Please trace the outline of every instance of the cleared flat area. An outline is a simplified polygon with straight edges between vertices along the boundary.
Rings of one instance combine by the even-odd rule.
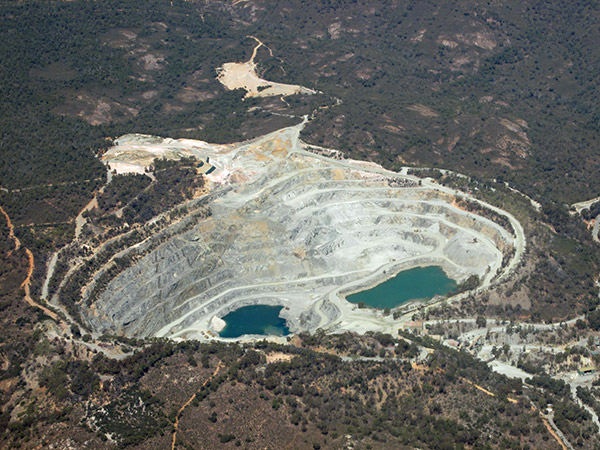
[[[228,90],[241,89],[247,90],[246,97],[257,97],[286,96],[300,94],[305,94],[309,95],[318,93],[317,91],[298,85],[280,83],[268,81],[259,77],[256,72],[257,66],[254,60],[256,56],[258,49],[265,45],[258,39],[249,35],[258,43],[254,49],[250,60],[242,63],[232,62],[226,63],[217,69],[218,76],[217,78]]]
[[[299,94],[316,94],[317,91],[301,86],[268,81],[261,78],[256,74],[256,65],[252,62],[244,63],[226,63],[218,69],[218,80],[230,90],[242,88],[247,91],[246,97],[256,97],[285,96]]]

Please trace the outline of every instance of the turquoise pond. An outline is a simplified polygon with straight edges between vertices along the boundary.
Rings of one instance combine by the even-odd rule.
[[[283,308],[282,306],[257,305],[252,305],[239,308],[229,313],[222,318],[226,323],[225,327],[219,334],[220,337],[227,338],[236,338],[247,334],[284,336],[290,334],[290,332],[286,325],[286,321],[278,316]]]
[[[425,267],[420,267],[400,272],[394,277],[370,289],[347,296],[348,301],[354,303],[363,303],[370,307],[379,308],[395,308],[411,300],[432,298],[435,295],[445,295],[454,289],[457,285],[455,281],[447,277],[447,276],[440,266],[429,266]]]

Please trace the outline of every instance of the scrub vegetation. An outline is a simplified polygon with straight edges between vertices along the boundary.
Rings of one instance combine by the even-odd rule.
[[[557,378],[598,360],[598,244],[589,233],[600,210],[598,201],[578,213],[568,205],[600,196],[600,122],[598,80],[600,69],[600,8],[594,0],[555,2],[493,0],[376,2],[363,0],[130,1],[4,1],[0,7],[0,207],[0,327],[0,448],[169,448],[282,448],[291,442],[298,448],[561,448],[563,438],[576,449],[599,448],[597,416],[600,410],[599,381]],[[451,343],[459,352],[427,336],[401,332],[398,338],[383,334],[299,334],[282,345],[266,342],[239,344],[187,342],[94,335],[75,324],[83,287],[94,270],[103,267],[90,295],[90,306],[110,279],[152,250],[144,247],[131,258],[120,258],[118,252],[164,230],[186,214],[181,204],[200,195],[205,183],[192,161],[157,161],[152,173],[114,176],[109,184],[100,158],[120,135],[135,133],[227,143],[242,141],[300,122],[302,115],[312,115],[300,137],[311,145],[342,150],[342,157],[373,161],[393,171],[409,165],[419,175],[464,191],[511,213],[524,227],[528,249],[514,275],[498,287],[452,304],[414,312],[414,321],[466,317],[491,349],[477,349],[476,340]],[[243,89],[227,90],[217,79],[216,68],[228,62],[248,61],[257,41],[263,42],[254,59],[260,79],[303,86],[319,94],[261,98],[245,96]],[[497,374],[471,354],[485,355],[501,365],[515,359],[528,381]],[[61,249],[46,287],[49,299],[60,290],[63,312],[40,299],[52,254]],[[439,333],[443,342],[465,337],[457,319],[455,328]],[[505,320],[524,325],[518,332],[500,330]],[[74,259],[78,263],[65,286],[59,286]],[[541,322],[571,320],[557,331]],[[210,207],[200,204],[198,221],[211,215]],[[460,289],[474,288],[480,281],[472,277]],[[459,202],[460,208],[477,209],[471,202]],[[524,347],[532,343],[541,348],[535,354]],[[559,353],[541,347],[564,345]],[[97,207],[81,212],[96,197]],[[77,219],[86,221],[81,237]],[[91,246],[70,245],[80,239]],[[504,220],[488,212],[490,221]]]

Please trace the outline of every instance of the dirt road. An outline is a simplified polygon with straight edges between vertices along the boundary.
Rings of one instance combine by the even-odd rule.
[[[177,435],[179,428],[179,419],[181,415],[184,411],[192,402],[195,398],[197,394],[196,391],[177,412],[175,419],[173,435],[172,440],[172,444],[171,449],[175,450]],[[224,366],[221,361],[220,361],[212,375],[204,381],[201,387],[203,387],[211,380],[215,377]]]
[[[75,220],[76,225],[75,232],[75,239],[79,238],[83,227],[87,221],[83,214],[93,209],[98,207],[97,196],[93,196],[95,197],[82,209],[78,215]]]
[[[0,207],[0,211],[5,217],[9,231],[9,238],[14,241],[15,247],[15,251],[19,250],[21,244],[20,243],[19,239],[15,236],[14,231],[14,227],[9,216],[1,206]]]
[[[577,213],[579,213],[584,209],[588,209],[593,204],[599,201],[600,201],[600,197],[596,197],[589,200],[587,200],[580,202],[575,203],[571,205],[572,209],[573,207]]]
[[[60,319],[57,314],[53,312],[46,307],[37,303],[31,298],[30,293],[30,287],[31,279],[35,266],[34,261],[34,257],[31,251],[27,248],[24,248],[28,258],[28,270],[26,278],[21,285],[25,292],[24,300],[31,306],[39,309],[43,311],[46,315],[50,317],[57,322],[60,323]]]
[[[30,295],[30,287],[31,279],[35,266],[34,256],[28,248],[24,248],[28,259],[28,265],[27,276],[20,286],[24,289],[25,293],[24,300],[31,306],[41,310],[55,321],[60,323],[60,318],[53,312],[47,308],[35,302]],[[14,243],[15,247],[13,251],[18,251],[21,246],[20,240],[16,236],[14,233],[14,227],[10,218],[4,209],[0,206],[0,211],[5,217],[9,231],[9,237]]]

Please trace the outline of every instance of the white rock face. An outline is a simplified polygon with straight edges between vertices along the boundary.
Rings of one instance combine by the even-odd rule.
[[[226,326],[226,322],[222,319],[216,316],[213,316],[210,323],[211,324],[210,328],[212,332],[218,333],[222,331],[225,327]]]
[[[504,254],[514,247],[514,236],[490,220],[458,209],[452,196],[428,181],[421,186],[415,178],[386,171],[376,165],[329,159],[306,151],[298,136],[301,126],[284,129],[247,143],[225,146],[215,146],[191,140],[129,139],[130,153],[123,144],[107,153],[122,162],[145,161],[150,154],[191,154],[200,159],[208,158],[217,169],[210,176],[210,194],[189,203],[189,216],[166,231],[171,237],[145,243],[146,255],[111,281],[91,310],[84,310],[83,315],[94,330],[138,336],[164,336],[184,339],[201,337],[204,330],[220,331],[220,317],[241,306],[260,303],[286,306],[282,314],[293,332],[329,326],[364,330],[378,327],[373,314],[358,325],[354,308],[339,295],[378,283],[402,270],[421,265],[439,265],[454,279],[461,281],[475,273],[487,282],[500,272]],[[209,206],[212,216],[201,220],[194,218],[194,210]]]
[[[485,270],[489,261],[493,261],[497,257],[499,253],[498,249],[490,245],[488,241],[483,241],[479,239],[471,234],[461,231],[453,236],[448,242],[444,248],[444,256],[455,264],[462,267],[472,269],[472,272],[481,277],[485,276]]]

